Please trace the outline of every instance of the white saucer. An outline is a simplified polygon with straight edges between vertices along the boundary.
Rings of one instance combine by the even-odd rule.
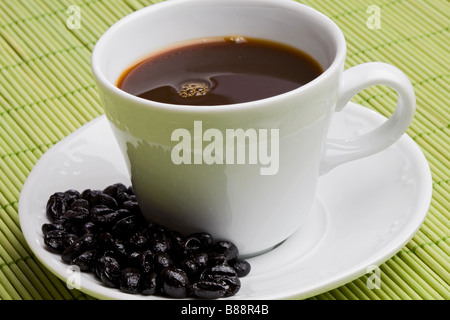
[[[249,259],[253,269],[247,277],[241,278],[242,286],[239,292],[229,299],[278,299],[295,297],[306,298],[335,288],[359,277],[372,270],[373,265],[379,265],[395,254],[411,239],[425,218],[431,199],[432,186],[429,166],[420,149],[410,137],[404,135],[398,142],[379,154],[343,165],[320,178],[316,202],[306,225],[290,238],[268,253]],[[44,248],[41,226],[46,222],[45,207],[48,198],[52,193],[69,189],[102,189],[112,183],[121,182],[129,186],[130,180],[124,163],[105,116],[100,116],[64,139],[43,155],[31,172],[22,190],[19,201],[19,216],[22,229],[27,242],[38,259],[60,278],[73,284],[80,283],[80,290],[94,297],[110,299],[166,299],[158,296],[131,295],[103,286],[92,274],[82,273],[79,279],[74,278],[73,270],[63,263],[58,255],[51,253]],[[361,133],[380,124],[385,118],[374,112],[351,102],[342,112],[336,113],[330,131],[330,137],[340,138]]]

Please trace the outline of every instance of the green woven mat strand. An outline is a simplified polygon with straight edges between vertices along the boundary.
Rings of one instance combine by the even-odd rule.
[[[112,24],[127,14],[158,1],[141,0],[0,0],[0,299],[92,299],[78,290],[70,290],[35,259],[28,247],[21,232],[18,217],[18,201],[21,189],[30,171],[43,153],[70,133],[103,113],[90,69],[90,54],[99,36]],[[351,0],[347,1],[309,0],[302,2],[321,11],[330,17],[342,28],[348,43],[348,55],[346,68],[369,61],[382,61],[396,65],[408,75],[414,86],[417,97],[417,112],[408,133],[421,148],[431,167],[433,182],[433,197],[426,220],[415,236],[403,249],[381,266],[381,289],[368,289],[369,275],[310,299],[450,299],[449,226],[450,111],[449,104],[450,47],[449,26],[450,3],[446,0]],[[396,95],[383,87],[372,87],[354,97],[354,101],[388,116],[392,113]],[[69,8],[74,5],[79,9],[81,20],[77,27],[74,13]]]

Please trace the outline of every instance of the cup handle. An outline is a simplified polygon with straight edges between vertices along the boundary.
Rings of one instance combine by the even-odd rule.
[[[398,100],[396,108],[391,117],[380,126],[365,134],[347,139],[328,139],[326,147],[327,152],[322,161],[320,171],[321,176],[337,166],[341,164],[377,153],[388,147],[398,140],[406,131],[414,116],[415,106],[415,96],[413,88],[409,80],[405,74],[397,68],[389,64],[378,62],[371,62],[352,67],[344,72],[336,106],[336,111],[342,110],[348,103],[353,96],[367,87],[375,85],[385,85],[395,90],[398,94]]]

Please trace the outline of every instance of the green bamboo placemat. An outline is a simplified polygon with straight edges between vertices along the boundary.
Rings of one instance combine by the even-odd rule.
[[[92,299],[78,290],[69,290],[66,285],[40,264],[29,249],[21,232],[18,216],[18,201],[21,189],[29,173],[39,158],[53,145],[75,130],[103,113],[90,69],[90,55],[96,41],[109,26],[127,14],[158,1],[143,0],[0,0],[0,299]],[[414,86],[417,97],[417,112],[408,133],[420,147],[428,160],[432,172],[433,186],[433,197],[425,222],[410,242],[399,252],[380,267],[382,286],[378,289],[370,289],[367,284],[369,274],[343,286],[311,298],[316,299],[413,299],[446,300],[450,298],[449,227],[450,161],[449,157],[450,143],[449,71],[450,51],[449,23],[450,5],[447,0],[305,0],[304,3],[321,11],[330,17],[342,28],[348,42],[348,55],[346,67],[369,61],[382,61],[396,65],[408,75]],[[373,87],[361,93],[352,100],[387,116],[391,115],[396,96],[382,87]]]

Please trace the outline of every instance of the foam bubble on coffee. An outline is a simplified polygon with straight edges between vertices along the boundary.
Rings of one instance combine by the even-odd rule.
[[[235,44],[243,43],[247,42],[247,39],[245,37],[236,35],[235,36],[225,37],[224,39],[227,41],[237,43]]]
[[[209,84],[208,84],[204,82],[200,82],[196,81],[197,82],[192,82],[184,83],[182,86],[180,92],[179,90],[179,95],[184,98],[203,96],[207,94],[209,92],[210,88]]]

